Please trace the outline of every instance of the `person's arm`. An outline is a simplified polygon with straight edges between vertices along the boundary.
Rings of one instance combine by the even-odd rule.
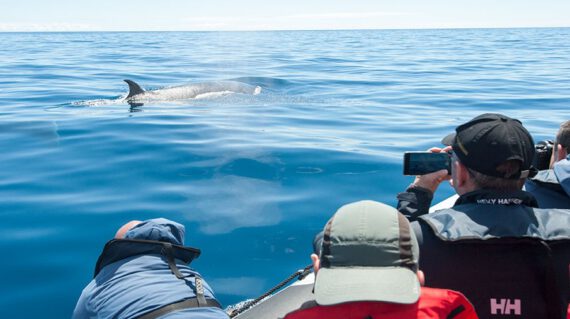
[[[444,169],[439,171],[428,174],[417,176],[412,184],[403,192],[397,195],[398,202],[397,207],[398,211],[407,217],[411,221],[415,221],[420,216],[429,213],[429,209],[433,198],[433,195],[442,181],[451,179],[448,171]],[[427,150],[434,153],[447,152],[451,150],[450,146],[443,148],[437,148],[435,147]]]
[[[92,291],[93,282],[91,282],[83,291],[77,302],[74,310],[72,315],[72,319],[76,319],[95,318],[97,315],[88,309],[89,301],[89,296],[91,295]]]
[[[420,216],[428,213],[431,202],[433,198],[433,193],[429,190],[425,188],[417,186],[416,187],[413,183],[406,191],[398,194],[397,196],[398,202],[397,206],[397,210],[405,216],[411,221],[415,221]]]
[[[433,197],[433,195],[442,181],[450,179],[447,170],[441,170],[436,172],[416,177],[413,183],[407,188],[406,192],[400,193],[397,196],[398,202],[397,209],[411,221],[415,221],[420,216],[428,213]]]

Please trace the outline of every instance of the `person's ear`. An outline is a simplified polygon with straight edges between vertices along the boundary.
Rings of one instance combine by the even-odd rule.
[[[317,273],[320,268],[320,260],[318,256],[319,255],[314,254],[310,254],[312,255],[310,256],[313,263],[313,266],[315,274]]]
[[[417,269],[417,273],[416,273],[421,286],[424,286],[425,284],[425,276],[423,272],[424,271],[418,270]]]
[[[453,167],[452,170],[452,181],[451,185],[456,191],[460,195],[466,192],[462,190],[464,190],[469,180],[470,175],[466,167],[460,162],[456,160],[452,162]]]
[[[464,186],[467,182],[469,175],[469,173],[467,167],[458,161],[457,161],[458,169],[458,173],[460,186]]]

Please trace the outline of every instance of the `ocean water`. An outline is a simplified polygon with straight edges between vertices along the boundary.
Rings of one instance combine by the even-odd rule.
[[[312,238],[339,206],[359,199],[372,199],[395,205],[395,196],[413,180],[402,174],[402,152],[439,146],[440,139],[461,123],[483,112],[500,112],[521,120],[538,141],[554,135],[560,122],[570,118],[570,29],[467,29],[459,30],[300,31],[292,32],[73,33],[0,33],[0,231],[0,318],[69,318],[83,287],[90,281],[96,260],[104,244],[127,220],[165,217],[186,225],[186,244],[203,249],[202,256],[193,263],[215,290],[220,301],[226,305],[257,296],[309,262]],[[232,80],[263,88],[259,95],[219,93],[178,101],[153,101],[134,107],[123,101],[128,89],[123,79],[133,79],[149,90],[210,81]],[[454,193],[446,184],[436,193],[436,202]]]

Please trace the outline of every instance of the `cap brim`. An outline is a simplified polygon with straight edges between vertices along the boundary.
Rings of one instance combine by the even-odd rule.
[[[315,298],[316,302],[321,305],[329,305],[359,301],[377,301],[407,304],[411,304],[418,301],[420,294],[420,284],[416,274],[410,269],[399,267],[346,267],[341,268],[321,268],[317,273],[314,290]]]
[[[447,146],[452,146],[454,142],[456,137],[456,133],[451,133],[442,139],[441,143]]]

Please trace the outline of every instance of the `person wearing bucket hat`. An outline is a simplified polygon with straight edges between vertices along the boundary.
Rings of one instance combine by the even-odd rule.
[[[525,181],[537,172],[532,166],[535,149],[533,139],[520,121],[501,114],[487,113],[478,116],[456,128],[455,132],[442,139],[445,149],[435,148],[431,152],[451,152],[451,175],[445,170],[417,177],[405,192],[398,194],[398,210],[412,221],[412,228],[419,241],[421,256],[421,268],[426,274],[426,285],[460,290],[472,301],[480,318],[495,318],[499,315],[517,315],[526,318],[565,318],[570,294],[570,282],[568,270],[570,259],[570,211],[563,209],[539,209],[537,202],[531,193],[522,190]],[[449,180],[459,196],[453,207],[428,214],[434,192],[443,180]]]
[[[472,306],[461,293],[449,290],[420,287],[423,275],[418,269],[419,254],[417,241],[407,219],[394,208],[374,201],[362,201],[342,206],[328,222],[321,233],[315,239],[314,246],[315,254],[311,255],[316,276],[314,287],[314,301],[307,302],[300,309],[286,315],[284,319],[319,318],[335,319],[366,318],[415,318],[477,318]]]

